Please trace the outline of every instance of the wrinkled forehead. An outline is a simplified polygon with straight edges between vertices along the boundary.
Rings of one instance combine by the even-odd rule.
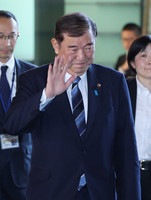
[[[63,37],[64,39],[71,38],[74,40],[77,39],[84,38],[88,38],[92,40],[94,40],[96,38],[93,34],[92,29],[88,29],[84,32],[82,33],[84,34],[77,35],[73,35],[69,32],[63,33]]]

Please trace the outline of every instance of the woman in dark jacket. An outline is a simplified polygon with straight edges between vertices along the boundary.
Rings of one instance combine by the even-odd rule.
[[[151,35],[148,35],[137,38],[132,44],[129,50],[128,55],[128,64],[130,69],[136,74],[136,78],[131,78],[127,80],[128,85],[132,104],[133,114],[135,122],[135,128],[137,144],[139,159],[140,161],[141,179],[142,200],[151,200]]]

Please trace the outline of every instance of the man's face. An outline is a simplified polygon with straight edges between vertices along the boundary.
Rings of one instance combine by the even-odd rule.
[[[123,45],[126,50],[127,51],[128,51],[132,43],[136,38],[137,37],[134,31],[128,30],[124,30],[124,32],[123,30],[121,34],[122,40]]]
[[[12,55],[16,44],[18,32],[18,28],[17,24],[15,20],[11,18],[0,17],[0,60],[2,63],[6,63],[11,57]],[[9,37],[4,37],[4,36],[8,36]]]
[[[77,75],[79,76],[83,74],[88,69],[89,65],[93,62],[95,49],[95,38],[90,30],[83,35],[84,36],[76,37],[71,37],[66,33],[63,34],[64,38],[64,39],[59,46],[58,42],[53,37],[52,42],[52,43],[55,50],[55,53],[58,54],[59,58],[64,55],[64,65],[69,57],[70,57],[71,63],[71,65],[67,72],[72,75]]]

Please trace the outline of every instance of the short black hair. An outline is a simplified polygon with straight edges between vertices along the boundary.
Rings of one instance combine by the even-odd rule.
[[[18,25],[18,22],[14,14],[10,12],[11,11],[0,10],[0,17],[11,18],[15,20]]]
[[[90,18],[86,15],[82,13],[78,12],[74,12],[62,16],[62,17],[57,20],[55,30],[55,38],[59,44],[60,43],[64,40],[63,34],[66,33],[71,37],[78,37],[83,35],[90,29],[91,29],[94,37],[98,36],[97,35],[97,29],[96,25],[92,20],[91,18]]]
[[[135,60],[136,55],[140,52],[144,51],[149,44],[151,44],[151,35],[147,35],[139,37],[135,40],[134,41],[133,43],[132,43],[128,52],[128,63],[130,70],[132,70],[136,75],[136,70],[132,67],[131,62],[134,62]]]
[[[127,23],[127,25],[126,23],[122,29],[122,31],[128,30],[129,31],[134,31],[136,36],[140,36],[141,34],[141,27],[138,25],[134,23]]]

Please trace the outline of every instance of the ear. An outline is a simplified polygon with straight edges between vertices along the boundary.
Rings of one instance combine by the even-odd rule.
[[[132,67],[135,69],[135,62],[133,61],[131,62],[130,62]]]
[[[59,52],[59,45],[56,39],[54,38],[52,38],[51,41],[53,47],[56,54],[60,53]]]

